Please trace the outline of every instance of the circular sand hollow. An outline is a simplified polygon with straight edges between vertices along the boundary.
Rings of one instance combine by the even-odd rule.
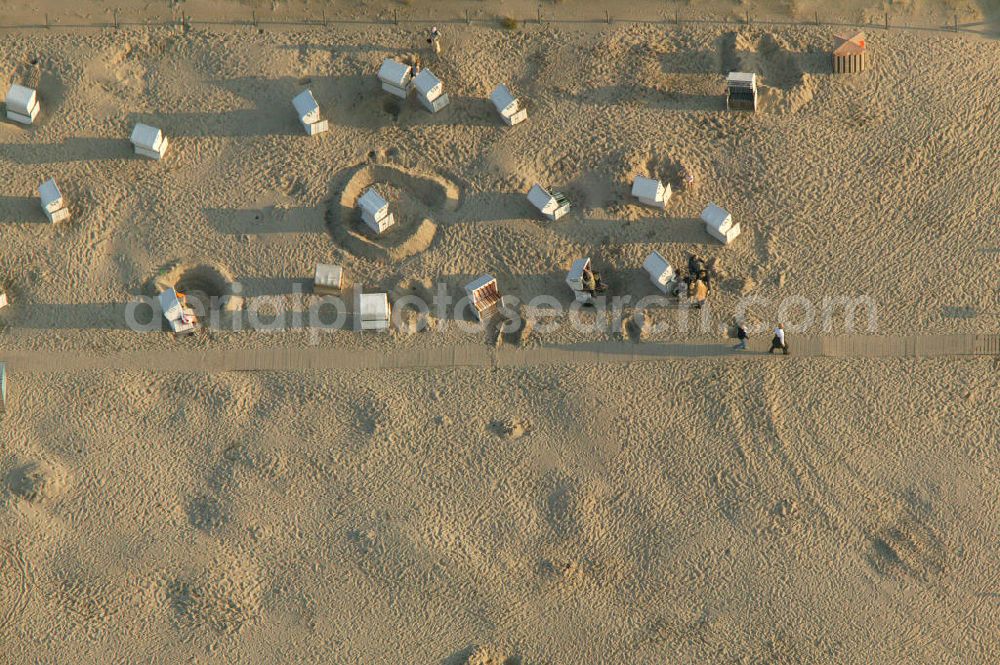
[[[178,263],[164,270],[154,281],[154,291],[158,293],[169,288],[174,288],[177,292],[185,294],[188,305],[193,308],[197,316],[202,316],[212,311],[233,312],[242,308],[242,298],[235,292],[233,278],[224,268],[209,264],[190,264]]]
[[[459,204],[460,190],[456,184],[440,176],[416,172],[403,167],[383,164],[368,164],[350,172],[337,196],[332,197],[326,215],[327,226],[332,239],[351,253],[370,259],[397,260],[426,250],[433,240],[438,227],[433,218],[441,213],[456,210]],[[362,221],[357,205],[358,199],[373,185],[388,202],[390,211],[394,216],[396,222],[379,236]]]
[[[64,469],[57,465],[42,461],[34,461],[14,467],[6,476],[5,483],[11,493],[26,501],[33,503],[53,498],[61,494],[65,487],[67,479],[67,475]]]

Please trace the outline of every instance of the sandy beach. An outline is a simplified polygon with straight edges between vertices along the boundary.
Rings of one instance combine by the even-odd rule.
[[[1000,40],[940,31],[868,30],[869,67],[859,75],[830,74],[831,27],[736,24],[740,3],[720,3],[704,15],[733,17],[732,24],[446,25],[439,58],[425,52],[425,25],[355,25],[273,30],[125,26],[122,30],[5,30],[0,55],[5,81],[36,86],[42,111],[32,127],[0,121],[0,285],[11,303],[0,310],[0,362],[8,361],[6,408],[0,417],[0,663],[209,662],[410,663],[465,665],[607,663],[990,663],[1000,661],[1000,490],[1000,357],[994,347],[1000,319],[1000,123],[996,111]],[[697,252],[711,265],[713,290],[702,311],[664,302],[641,265],[654,250],[677,266]],[[382,60],[419,54],[444,84],[451,103],[437,114],[383,92],[375,76]],[[491,273],[525,325],[506,333],[450,306],[424,314],[408,300],[462,299],[464,284]],[[135,307],[166,287],[228,302],[194,337],[174,338],[157,315]],[[543,318],[533,298],[568,313],[575,299],[564,278],[573,261],[587,255],[623,303],[620,310]],[[313,271],[320,262],[344,267],[346,325],[311,326]],[[899,21],[991,23],[995,6],[914,2],[891,9]],[[352,289],[386,293],[399,319],[384,333],[354,331]],[[381,188],[399,223],[381,238],[367,233],[353,206],[369,185]],[[696,179],[659,211],[630,196],[633,177],[644,174],[676,184],[682,168]],[[760,75],[760,112],[726,112],[725,76],[735,69]],[[136,122],[161,128],[171,147],[161,162],[134,156],[128,136]],[[698,214],[714,201],[743,226],[741,236],[726,247],[707,234]],[[535,182],[566,194],[573,209],[557,222],[544,219],[524,197]],[[497,83],[507,83],[528,110],[527,122],[507,128],[488,99]],[[290,99],[311,89],[331,131],[306,137]],[[50,225],[39,204],[37,188],[55,177],[73,217]],[[771,329],[788,323],[791,356],[767,357]],[[875,21],[883,8],[854,3],[840,8],[842,20]],[[394,5],[372,3],[330,9],[331,17],[390,12]],[[752,327],[750,351],[731,351],[734,316]],[[807,18],[820,8],[804,2],[794,9],[763,4],[754,11]],[[52,4],[53,16],[99,18],[102,8]],[[479,4],[484,15],[535,9]],[[11,22],[29,10],[6,2]],[[311,8],[274,5],[272,16]],[[222,11],[191,2],[186,12]],[[573,12],[570,0],[545,10]]]

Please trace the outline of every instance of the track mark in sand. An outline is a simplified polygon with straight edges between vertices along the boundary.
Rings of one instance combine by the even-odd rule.
[[[882,576],[908,575],[922,582],[928,582],[946,572],[948,568],[948,552],[940,537],[929,524],[930,514],[916,507],[909,507],[890,524],[884,527],[871,538],[872,550],[868,559],[873,568]]]
[[[0,629],[7,634],[10,627],[23,611],[27,603],[30,589],[34,586],[32,570],[28,562],[15,543],[0,541]]]
[[[543,482],[543,490],[545,494],[543,501],[543,513],[547,522],[556,536],[561,539],[570,539],[579,537],[583,534],[586,515],[588,511],[588,496],[581,488],[578,482],[559,472],[550,472]]]
[[[107,582],[88,578],[82,575],[62,571],[56,574],[54,581],[54,596],[58,601],[58,605],[70,618],[75,626],[81,628],[87,635],[92,637],[109,624],[117,611],[117,605],[112,601],[117,595]]]

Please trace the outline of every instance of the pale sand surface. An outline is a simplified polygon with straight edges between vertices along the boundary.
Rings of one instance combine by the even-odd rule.
[[[37,80],[43,109],[36,128],[0,123],[0,275],[13,303],[0,313],[0,350],[29,361],[49,351],[86,353],[102,370],[11,371],[10,397],[0,430],[0,662],[576,663],[990,663],[1000,661],[1000,528],[997,524],[1000,367],[996,358],[690,358],[626,364],[565,363],[444,369],[189,373],[107,368],[99,359],[145,350],[160,363],[168,350],[263,353],[280,347],[372,356],[493,343],[489,332],[403,334],[214,332],[183,341],[124,329],[124,306],[176,266],[208,265],[243,285],[246,300],[286,294],[322,261],[343,264],[352,284],[426,296],[440,280],[455,298],[469,279],[491,271],[509,295],[572,298],[562,279],[571,260],[590,254],[618,293],[653,294],[639,266],[653,248],[678,263],[688,249],[719,259],[721,273],[706,330],[682,331],[669,308],[647,312],[661,326],[646,341],[712,345],[744,292],[773,303],[786,296],[869,295],[878,305],[877,335],[996,334],[1000,301],[1000,121],[996,112],[1000,43],[933,34],[871,33],[872,70],[857,77],[827,75],[828,29],[616,26],[601,32],[553,26],[509,32],[473,27],[446,31],[443,58],[429,65],[443,80],[453,104],[433,117],[411,102],[394,108],[373,79],[381,58],[411,53],[421,32],[389,26],[293,33],[144,31],[8,34],[0,44],[4,80]],[[368,177],[386,181],[403,222],[382,248],[359,243],[339,204]],[[644,169],[667,177],[681,162],[696,172],[698,189],[676,195],[665,212],[636,207],[627,195],[631,177]],[[754,116],[723,112],[722,71],[736,65],[763,73],[765,111]],[[712,242],[694,219],[709,200],[728,207],[743,224],[744,235],[726,249]],[[535,180],[568,193],[576,210],[555,224],[538,221],[522,195]],[[161,164],[132,158],[126,137],[136,120],[162,126],[172,146]],[[564,328],[508,341],[500,351],[572,344],[617,344],[615,332],[587,333]],[[332,131],[317,140],[302,135],[289,100],[305,86],[313,90]],[[529,122],[504,129],[484,97],[503,80],[527,103]],[[54,175],[75,217],[59,228],[45,224],[34,189]],[[772,324],[776,308],[764,302],[749,311],[753,322]]]
[[[63,375],[23,374],[2,426],[3,638],[10,662],[44,661],[219,662],[462,663],[469,645],[489,645],[526,663],[882,662],[987,663],[1000,659],[996,436],[997,365],[995,360],[813,360],[788,358],[753,366],[716,361],[492,371],[465,370],[193,375],[104,372]]]

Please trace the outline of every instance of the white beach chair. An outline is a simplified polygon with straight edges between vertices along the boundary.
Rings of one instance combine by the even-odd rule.
[[[359,326],[363,330],[384,330],[389,328],[391,311],[387,293],[372,293],[370,294],[360,294],[358,308],[360,316]]]
[[[56,223],[70,219],[70,214],[55,180],[49,179],[41,184],[38,189],[41,205],[46,216],[51,223]]]
[[[174,288],[169,288],[159,294],[159,303],[164,316],[172,332],[178,335],[184,335],[193,333],[197,326],[197,319],[193,311],[182,302],[181,295],[176,292]]]
[[[443,92],[443,85],[439,79],[428,69],[423,69],[413,80],[413,85],[417,92],[419,101],[428,110],[433,113],[438,111],[449,103],[448,95]]]
[[[574,292],[576,302],[588,303],[592,301],[593,297],[591,294],[583,289],[583,273],[585,269],[590,269],[591,261],[590,257],[587,257],[575,260],[569,270],[565,280],[570,289]]]
[[[670,293],[676,280],[676,274],[674,270],[667,260],[655,250],[645,258],[643,265],[643,269],[648,273],[653,284],[660,290],[665,293]]]
[[[382,64],[378,72],[378,78],[382,86],[383,90],[404,99],[407,97],[412,86],[412,81],[411,79],[412,71],[410,66],[396,60],[390,59],[385,59]]]
[[[483,321],[488,320],[498,313],[499,309],[504,306],[503,299],[498,289],[497,281],[492,275],[486,274],[469,283],[464,287],[472,308],[478,320]]]
[[[319,106],[310,90],[306,90],[292,98],[292,103],[299,117],[300,122],[308,135],[313,136],[324,132],[328,130],[328,121],[321,119],[320,110]]]
[[[730,213],[724,209],[714,204],[710,204],[701,212],[701,219],[705,224],[708,233],[726,245],[740,235],[741,231],[740,224],[736,223],[734,224]]]
[[[632,184],[631,194],[644,204],[653,207],[664,209],[671,195],[671,189],[669,184],[665,185],[658,180],[637,175]]]
[[[553,221],[557,220],[567,213],[570,208],[570,203],[561,193],[557,192],[551,194],[539,185],[535,184],[529,191],[527,195],[529,202],[537,208],[544,216]]]
[[[747,110],[756,112],[758,103],[756,74],[745,72],[730,72],[727,77],[727,110]]]
[[[518,101],[504,84],[499,84],[491,94],[490,98],[495,107],[503,120],[507,125],[513,126],[527,119],[527,111],[520,108]]]
[[[37,117],[40,111],[40,107],[35,90],[13,83],[8,90],[5,97],[6,115],[8,119],[26,125],[31,125]]]
[[[317,264],[313,285],[313,292],[317,294],[324,294],[339,293],[342,289],[343,270],[341,266],[329,264]]]
[[[144,124],[140,123],[135,125],[130,138],[136,154],[159,160],[163,158],[168,147],[168,140],[162,133],[160,129]]]
[[[388,203],[377,191],[374,187],[370,187],[358,200],[358,206],[360,207],[363,221],[377,234],[381,234],[394,224],[394,216],[388,210]]]

